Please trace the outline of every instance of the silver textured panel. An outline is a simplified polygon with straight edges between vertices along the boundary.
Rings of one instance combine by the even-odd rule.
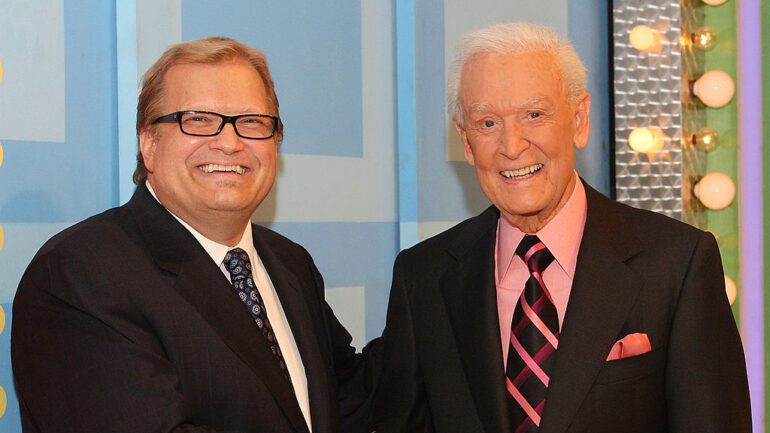
[[[689,132],[683,132],[683,125],[697,125],[698,107],[683,100],[687,100],[690,71],[697,69],[698,60],[687,46],[681,46],[682,23],[688,25],[692,9],[681,7],[679,1],[651,0],[614,0],[613,5],[615,123],[615,159],[617,200],[636,207],[654,211],[698,225],[697,219],[702,217],[702,212],[694,212],[689,195],[691,180],[700,172],[702,156],[688,144]],[[636,152],[628,146],[628,136],[636,127],[656,127],[663,131],[664,141],[662,150],[648,154]],[[646,25],[662,35],[659,48],[653,51],[641,52],[630,45],[629,34],[636,25]]]

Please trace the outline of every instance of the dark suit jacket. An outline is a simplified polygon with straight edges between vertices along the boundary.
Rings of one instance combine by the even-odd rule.
[[[739,336],[724,290],[723,270],[714,236],[666,217],[615,203],[587,186],[588,214],[539,433],[684,433],[701,432],[748,433],[751,429],[745,362]],[[385,366],[379,399],[378,432],[509,433],[494,274],[494,249],[499,212],[494,207],[400,254],[396,262],[384,341]],[[609,362],[604,361],[614,343],[630,333],[647,333],[653,350],[643,355]]]
[[[24,432],[211,432],[218,431],[258,433],[307,432],[307,426],[288,380],[284,377],[251,316],[219,268],[191,234],[172,217],[141,184],[127,205],[99,214],[60,233],[43,246],[25,272],[14,301],[11,348],[14,373]],[[254,243],[279,296],[306,370],[313,432],[338,432],[340,412],[352,412],[366,393],[360,386],[363,363],[350,345],[351,339],[324,300],[324,286],[310,256],[302,247],[267,229],[252,224]],[[346,394],[338,396],[338,385]]]

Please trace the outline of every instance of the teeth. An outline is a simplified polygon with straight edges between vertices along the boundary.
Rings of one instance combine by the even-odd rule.
[[[520,169],[503,171],[501,173],[503,176],[509,179],[515,178],[519,179],[527,177],[535,173],[540,170],[543,166],[543,164],[536,164],[531,166]]]
[[[206,173],[219,172],[233,172],[239,174],[245,173],[245,169],[239,165],[231,165],[209,164],[199,166],[200,170]]]

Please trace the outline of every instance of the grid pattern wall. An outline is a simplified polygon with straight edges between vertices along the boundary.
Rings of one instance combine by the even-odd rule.
[[[682,107],[681,101],[682,87],[682,63],[680,43],[681,26],[680,5],[677,1],[654,0],[641,3],[635,0],[615,0],[613,5],[615,125],[615,159],[617,200],[635,207],[654,211],[679,219],[684,219],[683,192]],[[657,127],[664,133],[664,142],[662,150],[654,153],[639,153],[631,149],[628,143],[628,136],[636,127]],[[659,49],[655,51],[641,52],[630,45],[628,36],[634,27],[644,24],[662,34]]]

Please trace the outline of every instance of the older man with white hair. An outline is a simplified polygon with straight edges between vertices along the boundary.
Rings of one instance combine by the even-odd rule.
[[[681,433],[704,432],[751,432],[746,370],[740,339],[724,290],[724,280],[718,248],[712,235],[664,216],[618,204],[586,185],[574,169],[574,149],[587,146],[591,99],[585,88],[585,69],[570,43],[549,29],[534,24],[516,23],[490,27],[470,34],[462,41],[448,86],[449,109],[462,140],[467,161],[475,167],[480,186],[493,205],[484,212],[401,253],[396,261],[384,340],[385,370],[379,396],[378,432]]]

